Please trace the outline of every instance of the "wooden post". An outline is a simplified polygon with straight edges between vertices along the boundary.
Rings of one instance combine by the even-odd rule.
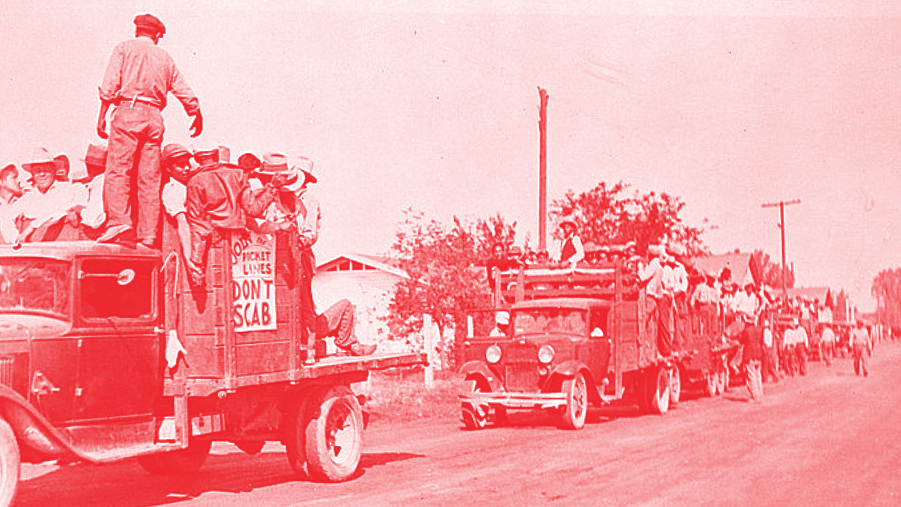
[[[540,100],[539,119],[540,150],[539,155],[539,217],[538,248],[539,252],[547,252],[547,106],[549,97],[546,90],[538,87]]]
[[[434,366],[436,358],[436,342],[433,322],[430,315],[426,314],[423,317],[423,324],[421,332],[423,337],[423,342],[428,361],[428,365],[424,368],[424,383],[428,389],[434,388]]]

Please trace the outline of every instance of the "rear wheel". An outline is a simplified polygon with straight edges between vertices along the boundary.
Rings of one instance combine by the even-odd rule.
[[[717,394],[717,373],[706,373],[705,376],[705,394],[709,397],[715,397]]]
[[[157,475],[189,475],[198,472],[208,457],[212,444],[211,440],[191,441],[187,448],[179,450],[142,456],[137,457],[139,465],[149,473]]]
[[[306,428],[305,450],[308,472],[312,478],[327,482],[339,482],[347,480],[356,473],[362,454],[362,436],[363,422],[362,411],[357,399],[347,386],[339,385],[330,388],[321,393],[318,399],[311,400],[309,419]]]
[[[657,414],[662,415],[666,413],[669,408],[670,396],[669,373],[663,365],[650,370],[648,379],[650,408],[651,412]]]
[[[7,507],[12,504],[16,495],[18,485],[20,470],[20,455],[19,450],[14,432],[6,421],[0,419],[0,506]]]
[[[562,412],[562,427],[569,429],[580,429],[584,427],[587,413],[588,399],[588,393],[586,381],[581,373],[576,373],[575,377],[565,380],[562,385],[562,390],[565,395],[567,403]]]
[[[287,454],[287,458],[291,467],[298,476],[305,476],[306,472],[305,468],[306,462],[306,430],[309,420],[308,408],[310,398],[318,398],[321,389],[317,388],[299,400],[297,404],[288,414],[283,432]]]
[[[681,397],[681,374],[679,366],[677,365],[672,368],[670,375],[670,405],[673,406],[677,405],[680,401]]]

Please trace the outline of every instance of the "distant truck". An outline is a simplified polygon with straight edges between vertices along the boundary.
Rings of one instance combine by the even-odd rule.
[[[602,405],[618,401],[636,404],[646,411],[661,414],[680,401],[683,375],[697,351],[684,347],[663,355],[658,349],[655,303],[637,283],[634,266],[626,269],[622,260],[572,270],[530,268],[499,274],[495,308],[473,312],[462,327],[463,359],[461,370],[466,385],[459,397],[463,423],[466,429],[483,429],[490,419],[502,424],[508,409],[544,409],[556,413],[563,428],[579,429],[584,426],[589,404]],[[489,315],[502,310],[510,312],[510,333],[496,338],[489,335]],[[713,379],[720,364],[707,349],[709,371],[692,370]],[[717,347],[714,337],[706,335],[685,343],[703,342],[705,347]],[[707,332],[721,332],[721,327]]]
[[[293,257],[293,235],[240,238],[236,235],[218,236],[209,253],[206,288],[190,287],[173,231],[166,227],[163,251],[89,242],[26,243],[19,248],[0,246],[0,506],[9,506],[15,497],[21,461],[35,463],[46,461],[104,463],[136,456],[141,466],[152,473],[181,474],[196,472],[203,464],[214,441],[229,441],[250,455],[259,452],[267,440],[285,443],[289,464],[301,476],[323,481],[342,481],[355,476],[361,455],[364,421],[359,400],[350,384],[368,379],[368,371],[425,363],[421,353],[317,358],[314,339],[301,340],[299,298],[300,284]]]

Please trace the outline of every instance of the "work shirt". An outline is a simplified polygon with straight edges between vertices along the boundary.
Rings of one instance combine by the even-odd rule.
[[[182,213],[186,213],[186,202],[187,188],[184,184],[172,178],[164,187],[161,194],[161,198],[163,206],[167,214],[173,218]]]
[[[696,304],[714,304],[718,302],[719,298],[719,292],[713,287],[705,283],[697,286],[691,298],[692,305]]]
[[[67,215],[69,209],[79,205],[84,206],[87,202],[87,190],[83,185],[66,182],[55,181],[44,194],[35,188],[27,192],[17,201],[12,205],[16,208],[15,217],[21,216],[27,219],[32,219],[31,227],[36,228],[49,222],[57,220]]]
[[[114,103],[120,100],[131,100],[138,96],[143,101],[163,110],[167,104],[167,95],[170,91],[182,104],[188,116],[195,116],[200,110],[199,101],[179,71],[170,55],[164,50],[160,48],[148,37],[141,36],[120,43],[115,47],[99,90],[101,101]]]
[[[573,268],[580,261],[584,259],[584,248],[580,238],[577,234],[573,234],[564,240],[561,249],[561,262],[569,262]]]
[[[217,165],[204,168],[191,178],[187,186],[186,205],[188,221],[193,231],[197,231],[204,235],[211,233],[214,227],[233,230],[245,228],[247,216],[261,217],[272,200],[257,200],[249,187],[245,173],[239,167],[227,165]]]
[[[822,342],[829,343],[835,342],[836,338],[834,332],[829,328],[824,328],[821,334],[821,338]]]
[[[853,348],[857,349],[864,348],[868,348],[870,345],[870,337],[868,331],[864,326],[860,328],[855,328],[852,334],[852,339],[851,344]]]
[[[318,199],[307,190],[301,193],[298,197],[297,215],[295,219],[300,243],[305,248],[310,248],[317,242],[321,225],[321,211]]]
[[[673,265],[667,264],[663,268],[662,280],[664,291],[673,295],[686,292],[688,287],[688,283],[687,272],[680,262]]]
[[[646,291],[648,295],[659,298],[663,295],[663,268],[659,258],[653,258],[647,265],[640,268],[639,273],[639,278],[641,282],[647,282]]]

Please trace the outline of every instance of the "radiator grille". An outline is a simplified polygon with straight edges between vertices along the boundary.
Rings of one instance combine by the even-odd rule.
[[[9,387],[13,386],[14,357],[5,356],[7,357],[0,357],[0,384]]]

